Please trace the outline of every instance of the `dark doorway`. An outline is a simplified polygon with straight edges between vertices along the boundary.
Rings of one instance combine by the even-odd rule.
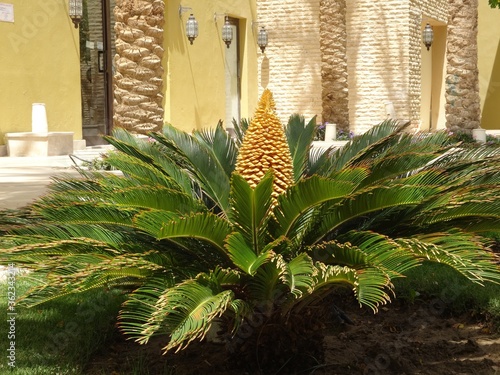
[[[88,146],[103,144],[102,135],[108,135],[111,131],[113,114],[112,61],[114,54],[114,19],[111,15],[115,0],[83,0],[84,12],[83,19],[80,25],[80,57],[82,101],[82,132]]]
[[[233,38],[232,42],[228,48],[225,48],[225,89],[226,108],[225,125],[230,133],[233,126],[232,121],[235,120],[239,123],[240,119],[241,83],[239,40],[239,20],[235,18],[227,17],[233,31]]]

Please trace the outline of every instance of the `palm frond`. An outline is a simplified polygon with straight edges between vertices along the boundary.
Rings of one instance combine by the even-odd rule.
[[[224,170],[227,176],[231,176],[235,166],[237,157],[238,149],[234,141],[223,127],[221,122],[219,122],[215,129],[208,129],[201,131],[194,131],[193,136],[205,145],[206,150],[210,152],[213,158],[218,161],[220,168]]]
[[[347,166],[354,166],[358,164],[363,160],[371,159],[375,155],[379,154],[388,147],[398,142],[399,135],[410,123],[401,124],[393,120],[387,120],[382,123],[372,128],[363,134],[354,138],[341,148],[335,151],[331,157],[329,165],[317,172],[323,174],[325,170],[328,174],[342,169]]]
[[[240,230],[248,244],[252,247],[254,253],[259,254],[263,247],[266,239],[266,225],[270,218],[269,212],[271,208],[273,187],[273,173],[267,173],[253,190],[249,183],[241,176],[235,173],[232,178],[231,191],[231,208],[230,217],[233,224]]]
[[[274,254],[271,250],[264,251],[256,254],[253,249],[246,243],[245,239],[241,233],[235,232],[228,236],[226,243],[226,248],[230,258],[236,266],[249,275],[254,275],[263,264],[271,260]]]
[[[308,235],[307,243],[313,244],[318,242],[325,237],[325,235],[342,225],[347,223],[352,220],[362,219],[369,215],[381,210],[395,207],[400,208],[404,206],[416,206],[438,192],[440,188],[431,186],[419,186],[394,184],[394,185],[383,187],[379,186],[369,189],[365,189],[356,194],[352,194],[340,204],[332,207],[322,216],[322,220],[315,229],[315,232]]]
[[[177,167],[176,160],[172,160],[173,155],[164,148],[160,148],[158,143],[149,141],[149,139],[139,138],[129,133],[123,129],[118,128],[113,131],[113,137],[103,137],[119,151],[106,154],[106,161],[115,168],[133,176],[141,175],[128,167],[128,163],[130,162],[140,168],[146,168],[150,171],[145,175],[161,173],[166,176],[171,176],[176,186],[179,186],[184,192],[189,192],[190,186],[190,179],[187,173],[182,169]]]
[[[337,181],[316,176],[311,177],[300,181],[289,189],[286,194],[279,197],[279,203],[274,212],[278,224],[275,236],[283,235],[290,238],[301,238],[303,235],[303,231],[306,227],[297,224],[302,216],[309,214],[310,209],[324,202],[337,200],[350,195],[354,189],[356,185],[348,181]]]
[[[140,210],[132,208],[117,207],[113,205],[105,203],[87,202],[74,202],[72,206],[63,204],[57,206],[57,200],[50,205],[43,203],[37,203],[33,205],[33,209],[47,220],[57,222],[77,224],[112,224],[130,227],[133,227],[133,218]]]
[[[150,135],[173,152],[182,157],[183,163],[182,168],[188,170],[195,182],[201,187],[203,191],[222,211],[227,213],[229,204],[230,177],[226,172],[226,168],[232,168],[220,165],[220,160],[215,157],[211,147],[207,147],[205,141],[201,142],[196,138],[167,124],[163,129],[163,134],[156,133]]]
[[[314,284],[313,276],[315,272],[312,259],[306,253],[302,253],[289,261],[287,265],[286,270],[281,277],[285,284],[289,287],[290,293],[299,298],[305,293],[310,293]]]
[[[124,331],[134,337],[141,343],[146,343],[150,337],[163,328],[170,334],[170,341],[164,348],[165,352],[175,348],[179,351],[194,340],[202,340],[210,329],[212,321],[223,314],[231,305],[234,297],[233,292],[229,290],[217,292],[206,286],[202,285],[193,279],[166,289],[162,288],[143,288],[135,292],[133,302],[125,304],[125,309],[121,316],[122,321],[120,325]]]
[[[492,282],[500,283],[500,267],[498,264],[498,259],[495,254],[487,250],[481,239],[469,233],[464,232],[460,230],[450,230],[446,232],[440,232],[427,234],[415,235],[410,238],[395,239],[398,243],[413,252],[414,256],[421,261],[426,260],[446,264],[459,272],[472,281],[481,284],[487,281]]]
[[[150,276],[161,267],[147,260],[148,253],[142,254],[124,254],[120,255],[94,252],[92,253],[81,253],[58,256],[44,259],[44,264],[27,277],[33,280],[39,280],[34,287],[25,294],[20,300],[23,304],[32,307],[69,294],[80,293],[92,289],[113,286],[113,287],[142,283],[140,282]]]
[[[238,122],[234,118],[232,122],[234,131],[235,131],[235,141],[238,146],[238,147],[243,143],[243,139],[248,128],[251,120],[243,118]]]
[[[135,180],[145,185],[161,185],[170,188],[182,190],[185,192],[191,192],[190,185],[185,172],[181,171],[170,176],[163,170],[154,165],[129,155],[114,153],[108,155],[107,160],[113,167],[123,172],[123,173],[127,178]]]
[[[171,216],[171,220],[160,221],[160,225],[153,220],[158,214],[144,213],[135,218],[136,225],[159,240],[167,239],[172,240],[187,238],[188,239],[196,239],[209,244],[213,246],[225,255],[224,240],[231,232],[231,228],[227,222],[216,215],[209,213],[202,213],[186,216]]]
[[[309,156],[316,129],[316,117],[314,117],[306,124],[303,116],[302,116],[296,114],[291,116],[285,129],[286,136],[292,157],[295,182],[298,181],[301,177],[305,175],[307,166],[309,161]]]
[[[360,267],[354,264],[351,266],[355,268],[361,268],[367,265],[382,270],[391,278],[401,277],[403,273],[420,264],[420,261],[417,259],[396,241],[390,237],[377,233],[369,231],[358,231],[356,230],[343,234],[336,239],[341,242],[348,241],[350,246],[354,246],[366,255],[365,262],[367,262]]]

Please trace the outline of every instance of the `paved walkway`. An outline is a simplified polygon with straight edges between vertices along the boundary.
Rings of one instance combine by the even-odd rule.
[[[106,151],[106,148],[87,148],[86,150],[75,152],[75,154],[79,159],[75,158],[71,159],[70,156],[32,157],[0,157],[0,209],[13,209],[23,207],[42,195],[47,192],[47,187],[50,183],[53,176],[63,174],[68,174],[77,175],[75,164],[81,165],[83,162],[81,159],[89,161]]]

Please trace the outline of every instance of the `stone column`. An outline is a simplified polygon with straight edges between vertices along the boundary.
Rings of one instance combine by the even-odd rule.
[[[479,82],[477,62],[478,51],[477,46],[478,11],[478,0],[449,0],[449,12],[447,46],[446,106],[446,127],[452,131],[469,131],[480,126],[480,109]]]
[[[346,4],[345,0],[320,0],[320,39],[321,61],[322,93],[322,118],[324,122],[329,122],[337,124],[337,129],[349,130],[349,124],[348,93],[347,72],[346,45]]]

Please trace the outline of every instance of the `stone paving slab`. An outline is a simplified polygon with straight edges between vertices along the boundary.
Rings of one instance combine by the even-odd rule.
[[[38,157],[0,157],[0,209],[13,209],[20,208],[30,203],[47,192],[47,188],[51,181],[53,176],[69,173],[76,176],[77,175],[76,166],[82,165],[83,161],[90,161],[109,150],[110,146],[104,146],[99,148],[93,147],[76,153],[73,158],[68,155],[60,156]]]

